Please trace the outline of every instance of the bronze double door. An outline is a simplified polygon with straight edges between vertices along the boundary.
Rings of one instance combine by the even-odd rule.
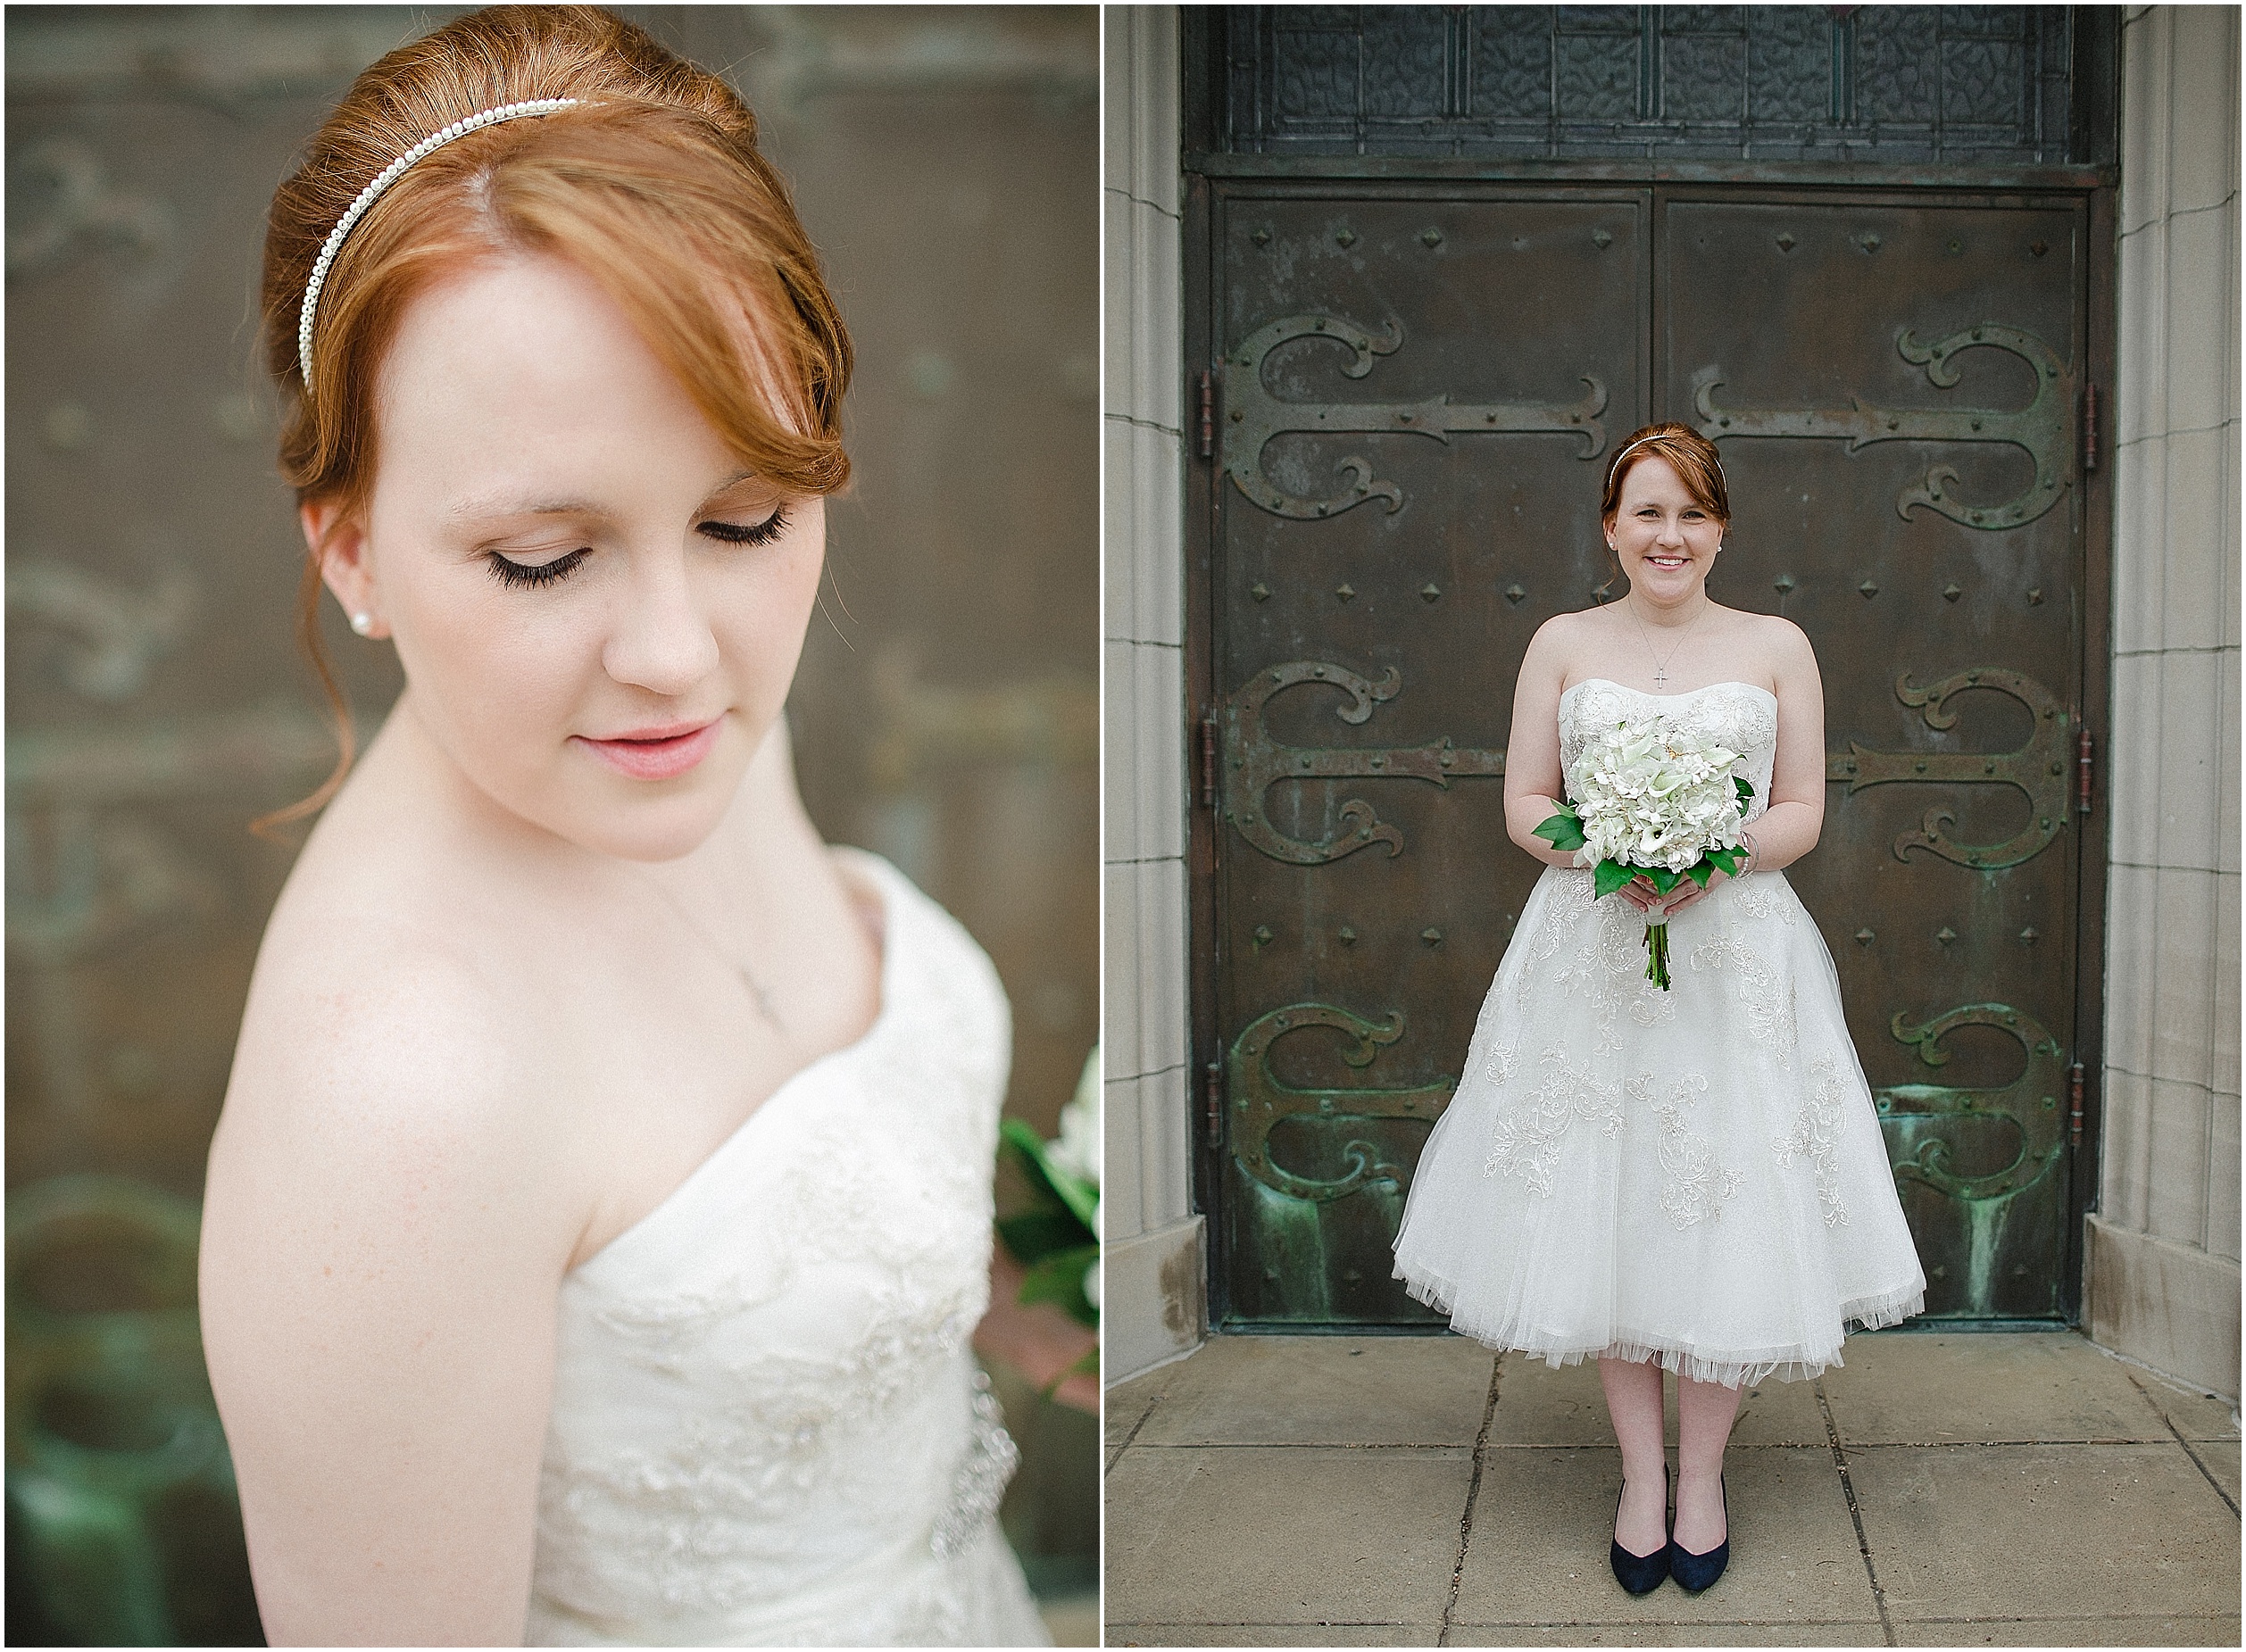
[[[1985,1320],[2063,1316],[2082,1147],[2077,1014],[2084,768],[2080,713],[2085,642],[2087,197],[1248,181],[1214,183],[1204,199],[1210,373],[1200,395],[1210,716],[1204,724],[1201,1116],[1217,1317],[1232,1326],[1432,1324],[1390,1276],[1390,1249],[1417,1157],[1460,1067],[1480,1003],[1539,868],[1506,840],[1501,779],[1514,677],[1528,638],[1546,617],[1615,595],[1596,513],[1604,464],[1630,430],[1657,416],[1690,420],[1720,444],[1735,516],[1710,594],[1799,622],[1816,645],[1826,690],[1828,797],[1822,842],[1788,873],[1834,955],[1851,1033],[1872,1082],[1903,1204],[1928,1273],[1930,1316]]]

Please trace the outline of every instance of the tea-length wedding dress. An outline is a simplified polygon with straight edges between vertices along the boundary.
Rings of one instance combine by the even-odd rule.
[[[1618,895],[1595,900],[1591,870],[1549,867],[1534,887],[1484,1005],[1460,1083],[1422,1151],[1395,1248],[1395,1273],[1415,1297],[1451,1314],[1454,1328],[1493,1346],[1523,1349],[1560,1365],[1602,1353],[1659,1363],[1698,1380],[1728,1383],[1809,1377],[1839,1360],[1845,1323],[1887,1325],[1921,1310],[1926,1283],[1898,1199],[1870,1092],[1846,1028],[1834,962],[1813,921],[1780,871],[1723,880],[1670,920],[1672,990],[1645,980],[1644,915]],[[1593,677],[1567,689],[1559,713],[1563,768],[1599,727],[1651,709],[1744,755],[1754,819],[1767,805],[1776,746],[1777,701],[1759,685],[1720,682],[1684,694],[1656,695]]]
[[[851,863],[880,890],[886,913],[879,1013],[864,1037],[794,1075],[657,1208],[573,1271],[562,1285],[554,1399],[542,1471],[528,1640],[532,1644],[1045,1644],[1047,1638],[994,1516],[1014,1453],[972,1362],[969,1341],[987,1303],[995,1130],[1011,1054],[1008,1009],[993,967],[961,926],[886,861],[855,853]]]

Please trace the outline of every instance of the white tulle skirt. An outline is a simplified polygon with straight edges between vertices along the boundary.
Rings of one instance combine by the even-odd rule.
[[[1838,1362],[1846,1325],[1890,1325],[1922,1309],[1926,1281],[1901,1208],[1868,1086],[1846,1030],[1834,963],[1815,925],[1781,873],[1763,871],[1718,887],[1670,920],[1671,990],[1644,979],[1643,915],[1618,896],[1594,901],[1590,871],[1549,868],[1535,887],[1484,1005],[1460,1083],[1422,1152],[1395,1246],[1395,1273],[1414,1297],[1450,1315],[1454,1328],[1491,1346],[1527,1351],[1557,1366],[1599,1355],[1648,1360],[1697,1380],[1727,1384],[1807,1378]]]

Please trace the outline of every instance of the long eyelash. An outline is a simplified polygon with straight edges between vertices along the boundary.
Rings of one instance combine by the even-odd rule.
[[[699,524],[696,531],[727,543],[759,545],[772,543],[788,526],[789,518],[786,507],[782,506],[765,520],[757,524],[744,525],[711,520]]]
[[[543,564],[532,566],[514,562],[495,552],[489,555],[488,560],[494,577],[509,588],[536,587],[552,584],[567,577],[588,553],[588,548],[580,547]]]

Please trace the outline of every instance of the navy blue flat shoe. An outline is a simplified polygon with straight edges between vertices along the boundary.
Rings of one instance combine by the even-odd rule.
[[[1625,1548],[1617,1539],[1610,1542],[1610,1566],[1618,1583],[1633,1596],[1643,1596],[1655,1589],[1674,1571],[1673,1545],[1666,1540],[1661,1548],[1648,1556],[1639,1556]],[[1664,1465],[1665,1512],[1668,1498],[1668,1472]],[[1618,1521],[1622,1493],[1618,1492],[1617,1516]]]
[[[1725,1572],[1729,1558],[1727,1489],[1719,1474],[1719,1492],[1724,1496],[1726,1537],[1712,1549],[1701,1554],[1693,1554],[1673,1541],[1668,1545],[1669,1575],[1688,1592],[1696,1594],[1711,1586]]]

